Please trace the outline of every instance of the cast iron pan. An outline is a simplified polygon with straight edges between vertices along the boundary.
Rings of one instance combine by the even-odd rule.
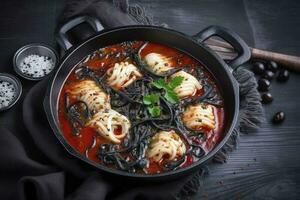
[[[160,27],[139,25],[133,26],[126,26],[117,28],[100,30],[103,28],[99,21],[93,18],[86,16],[81,16],[70,21],[61,27],[57,34],[57,40],[61,47],[67,51],[60,64],[58,69],[51,82],[44,100],[44,108],[49,122],[55,135],[69,153],[87,163],[97,168],[102,172],[104,172],[137,180],[164,180],[179,177],[190,173],[198,169],[202,165],[209,160],[224,146],[231,134],[237,122],[239,110],[239,91],[238,84],[231,73],[242,64],[249,60],[250,56],[250,52],[249,48],[243,40],[235,33],[227,29],[217,26],[210,26],[192,37],[176,31]],[[223,140],[210,152],[198,161],[185,168],[154,175],[138,174],[130,173],[109,168],[91,161],[84,157],[69,145],[59,127],[58,118],[58,100],[60,91],[65,81],[76,64],[81,61],[84,57],[98,49],[106,46],[130,40],[138,40],[156,42],[176,48],[184,52],[202,62],[213,76],[219,86],[224,99],[225,117],[225,128]],[[202,43],[211,36],[219,36],[232,45],[239,54],[236,59],[227,64],[213,52]],[[68,35],[70,32],[73,36],[71,41]],[[81,42],[77,45],[71,45],[75,42]],[[86,28],[88,23],[90,28]],[[95,35],[90,37],[91,33]]]

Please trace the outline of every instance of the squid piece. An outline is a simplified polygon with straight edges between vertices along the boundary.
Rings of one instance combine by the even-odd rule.
[[[183,122],[186,127],[192,130],[200,131],[204,129],[208,130],[212,130],[215,129],[216,124],[215,120],[214,111],[214,106],[207,104],[202,103],[192,106],[190,106],[185,110],[183,114],[182,119]]]
[[[173,78],[179,76],[184,78],[181,84],[174,89],[174,91],[178,96],[178,97],[182,99],[189,96],[194,96],[198,90],[202,89],[202,86],[196,78],[190,74],[186,72],[181,70],[181,71],[175,73],[170,77]]]
[[[115,63],[114,67],[110,68],[107,72],[108,77],[107,81],[110,86],[118,89],[127,87],[137,79],[142,77],[142,74],[141,74],[136,66],[127,62],[123,62],[119,63]]]
[[[186,147],[185,144],[174,130],[170,130],[172,131],[161,131],[157,133],[152,137],[148,148],[146,154],[147,158],[154,160],[155,162],[159,162],[163,160],[163,159],[167,159],[169,161],[174,161],[178,158],[184,155],[186,151]]]
[[[79,100],[84,102],[88,105],[89,109],[95,112],[98,111],[105,109],[110,108],[110,97],[97,85],[95,81],[89,80],[81,80],[81,81],[73,83],[66,92],[70,95],[71,98]]]
[[[170,70],[175,68],[172,66],[170,59],[160,54],[156,53],[148,53],[144,58],[144,59],[150,70],[154,73],[158,75],[160,75],[164,74],[164,73],[169,71]]]
[[[99,134],[111,142],[117,144],[121,143],[121,141],[129,132],[131,125],[130,121],[123,115],[111,109],[106,109],[103,111],[101,111],[95,114],[92,118],[86,125],[86,126],[91,127],[97,130],[98,134]]]

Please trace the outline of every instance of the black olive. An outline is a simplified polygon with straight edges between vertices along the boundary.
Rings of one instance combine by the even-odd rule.
[[[280,70],[280,71],[277,77],[277,79],[278,81],[283,82],[287,81],[289,78],[289,71],[285,69],[284,69]]]
[[[269,70],[273,71],[275,73],[279,68],[278,64],[277,63],[273,61],[269,61],[267,64],[267,67],[265,67]]]
[[[272,80],[275,75],[273,71],[267,70],[266,70],[262,77],[269,80]]]
[[[276,113],[275,114],[273,117],[273,123],[277,123],[276,124],[283,122],[285,118],[285,113],[281,111]]]
[[[253,64],[253,68],[252,69],[255,74],[263,74],[265,70],[265,67],[263,63],[261,62],[256,62]]]
[[[270,81],[266,79],[262,78],[263,79],[259,79],[258,82],[258,90],[262,92],[268,91],[270,88]]]
[[[272,102],[273,101],[273,97],[272,97],[271,93],[265,93],[261,95],[262,101],[262,103],[267,104]]]

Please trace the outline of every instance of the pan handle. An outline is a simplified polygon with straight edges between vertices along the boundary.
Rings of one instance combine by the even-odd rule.
[[[98,32],[104,29],[104,28],[98,19],[88,16],[79,16],[69,21],[63,25],[59,28],[57,33],[56,34],[56,39],[61,48],[66,51],[67,50],[77,43],[78,43],[84,40]]]
[[[237,69],[240,65],[246,62],[250,59],[251,55],[250,49],[248,46],[240,36],[234,32],[226,28],[218,26],[209,26],[195,35],[193,37],[199,42],[203,42],[209,38],[213,36],[218,36],[226,41],[237,51],[238,55],[235,59],[229,62],[229,64],[233,69],[233,70]]]

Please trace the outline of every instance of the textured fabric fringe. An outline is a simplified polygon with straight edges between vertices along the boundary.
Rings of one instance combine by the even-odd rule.
[[[66,7],[69,9],[65,9],[61,17],[60,15],[60,20],[63,21],[71,16],[73,16],[77,15],[81,13],[91,4],[98,1],[99,0],[74,0],[70,1],[66,1]]]
[[[261,98],[259,93],[257,89],[257,83],[253,73],[248,70],[241,68],[240,68],[233,74],[240,85],[240,94],[241,98],[240,107],[240,114],[239,118],[240,124],[240,128],[243,133],[247,133],[250,130],[257,129],[265,119],[265,118],[261,102]]]
[[[114,0],[113,2],[116,7],[120,9],[124,12],[128,13],[128,14],[137,24],[150,25],[161,26],[167,28],[168,28],[168,24],[155,21],[153,17],[153,16],[148,13],[147,14],[147,9],[138,4],[130,5],[128,2],[128,0]]]
[[[149,25],[157,25],[157,24],[154,20],[152,15],[147,14],[145,7],[143,7],[138,4],[130,5],[128,1],[129,0],[114,0],[113,2],[116,7],[120,9],[124,12],[128,13],[131,18],[138,24]]]
[[[203,184],[203,180],[208,174],[209,176],[209,169],[207,166],[203,166],[189,181],[187,181],[182,188],[179,193],[174,196],[174,199],[179,200],[186,199],[191,196],[195,194],[202,185]]]
[[[253,73],[246,69],[239,68],[233,74],[239,84],[240,96],[240,109],[238,122],[231,136],[227,142],[221,150],[214,156],[213,161],[220,163],[225,163],[228,157],[228,152],[230,152],[236,148],[239,140],[240,132],[246,133],[250,130],[253,130],[259,128],[260,124],[264,121],[264,117],[263,110],[259,93],[257,90],[257,83]]]

